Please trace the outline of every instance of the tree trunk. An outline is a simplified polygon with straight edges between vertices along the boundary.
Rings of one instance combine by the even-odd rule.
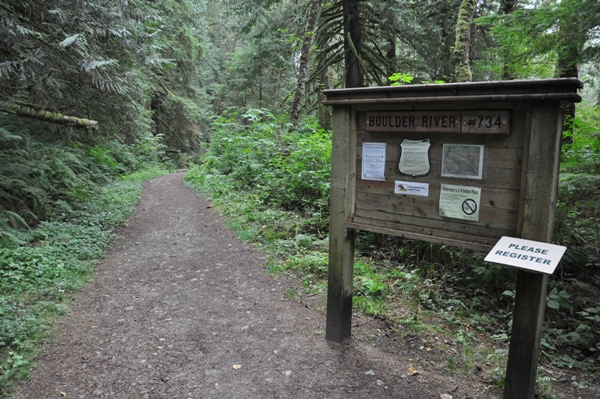
[[[563,22],[559,23],[558,32],[559,41],[563,43],[558,52],[558,58],[554,72],[554,78],[579,78],[579,70],[578,65],[585,40],[585,35],[578,34],[578,31],[573,31],[573,29],[569,29],[569,24],[572,24],[574,21]],[[562,144],[567,146],[573,144],[572,123],[565,123],[563,126]],[[575,118],[575,103],[566,103],[564,109],[566,122],[572,122]]]
[[[364,86],[364,72],[360,64],[359,59],[361,52],[362,40],[359,19],[359,14],[358,9],[360,0],[343,0],[344,38],[345,68],[346,77],[345,82],[345,87],[347,88]]]
[[[571,42],[569,47],[559,52],[557,63],[555,69],[555,78],[567,78],[571,77],[578,78],[578,61],[580,57],[580,50],[577,46],[577,42]],[[563,130],[562,145],[568,145],[573,143],[572,128],[571,122],[575,119],[575,103],[566,103],[564,109],[566,122],[563,126]],[[561,26],[560,29],[562,31],[566,29]]]
[[[310,51],[316,23],[318,17],[319,11],[320,0],[311,0],[309,13],[302,43],[299,69],[297,82],[294,99],[291,107],[290,120],[294,127],[299,123],[302,102],[305,94],[306,84],[306,78],[308,70],[310,58]]]
[[[163,130],[161,124],[161,116],[160,118],[162,101],[160,94],[156,91],[150,103],[150,108],[153,112],[152,117],[153,122],[154,120],[155,128],[155,135],[161,134]]]
[[[519,77],[512,71],[511,60],[511,52],[509,48],[503,48],[501,51],[503,62],[503,69],[502,80],[513,80]],[[517,0],[502,0],[500,6],[498,14],[505,15],[511,14],[514,11]]]
[[[393,74],[397,72],[396,62],[397,56],[396,48],[397,42],[396,37],[391,31],[386,39],[387,45],[386,53],[385,54],[387,63],[386,68],[386,80]]]
[[[513,12],[516,4],[518,0],[501,0],[500,4],[499,13],[500,14],[509,14]]]
[[[432,75],[433,80],[442,80],[446,82],[450,81],[454,72],[452,68],[453,64],[453,47],[455,43],[455,32],[452,32],[451,19],[449,18],[443,18],[440,23],[441,33],[441,50],[439,54],[440,67],[436,68],[435,74]],[[442,15],[448,15],[452,10],[449,2],[439,2],[439,13]]]
[[[318,93],[318,118],[319,124],[322,128],[327,130],[331,130],[332,124],[332,107],[323,105],[322,102],[326,99],[323,94],[323,90],[327,90],[331,88],[330,77],[330,72],[328,67],[323,72],[321,82],[319,86]]]
[[[577,22],[577,17],[565,20],[561,19],[559,23],[559,29],[558,33],[559,41],[562,45],[558,51],[558,57],[555,69],[554,78],[579,78],[578,67],[586,38],[585,35],[581,30],[572,28]],[[566,103],[564,111],[566,123],[563,126],[563,130],[562,145],[568,145],[573,143],[572,128],[572,122],[575,118],[576,108],[574,103]],[[576,2],[580,0],[566,0],[565,4]]]
[[[97,130],[99,126],[98,121],[66,115],[60,113],[43,110],[39,110],[34,108],[20,105],[10,104],[3,103],[5,104],[0,104],[0,112],[10,113],[25,117],[39,120],[56,124]]]
[[[456,37],[454,54],[455,64],[455,82],[468,82],[472,81],[472,74],[470,66],[470,56],[469,58],[471,39],[471,26],[475,10],[477,4],[477,0],[462,0],[459,12],[456,28]]]

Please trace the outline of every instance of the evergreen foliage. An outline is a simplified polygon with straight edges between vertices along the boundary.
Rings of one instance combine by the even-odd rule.
[[[594,0],[568,0],[564,1],[547,0],[539,2],[518,2],[511,13],[489,15],[479,19],[479,25],[490,29],[499,46],[505,49],[505,59],[500,58],[500,54],[490,55],[490,60],[502,60],[498,66],[507,66],[511,78],[553,77],[578,77],[578,67],[587,62],[597,63],[600,49],[598,45],[600,20],[600,4]]]
[[[158,129],[174,122],[187,127],[189,137],[174,147],[186,149],[196,144],[188,142],[194,132],[188,125],[198,123],[207,114],[201,112],[198,105],[208,100],[198,82],[198,66],[202,52],[200,31],[202,3],[164,1],[153,3],[142,1],[73,1],[24,2],[9,0],[0,9],[0,79],[0,109],[6,110],[16,105],[99,121],[102,136],[116,137],[123,141],[132,142],[153,128],[148,105],[153,97],[166,109],[157,124]],[[166,130],[167,141],[172,144],[178,140],[174,136],[183,134],[174,130]],[[78,135],[77,139],[91,141],[90,135]]]

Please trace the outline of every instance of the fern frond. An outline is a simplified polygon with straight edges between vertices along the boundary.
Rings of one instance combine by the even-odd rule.
[[[20,141],[23,139],[22,136],[14,134],[2,127],[0,127],[0,142],[6,142],[4,143],[11,142]]]
[[[13,76],[19,74],[22,70],[22,61],[5,61],[0,63],[0,78]]]
[[[21,245],[25,244],[25,241],[19,238],[16,231],[7,227],[9,226],[3,227],[0,221],[0,247],[9,247]]]
[[[9,226],[15,229],[18,228],[29,228],[27,223],[20,215],[15,212],[4,210],[5,211],[0,210],[0,218],[2,219],[2,223],[4,223]],[[2,232],[0,230],[0,235]]]
[[[64,39],[62,42],[58,43],[59,46],[63,48],[65,48],[69,46],[79,39],[82,36],[79,34],[75,34]]]
[[[87,72],[100,68],[102,68],[108,65],[114,65],[118,63],[118,61],[114,59],[104,60],[93,60],[90,59],[82,61],[81,65],[83,69]]]
[[[146,58],[146,64],[148,65],[155,66],[159,65],[172,66],[176,65],[176,60],[172,59],[159,58],[153,57],[148,57],[150,58]]]
[[[97,76],[92,76],[92,82],[95,87],[102,91],[115,92],[115,93],[124,94],[126,91],[125,87],[120,84],[104,78]]]

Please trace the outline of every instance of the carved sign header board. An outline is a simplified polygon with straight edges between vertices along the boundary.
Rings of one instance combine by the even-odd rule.
[[[438,133],[460,133],[483,134],[510,134],[510,110],[470,110],[468,111],[408,111],[386,112],[367,112],[366,117],[366,131],[392,132],[415,132]]]

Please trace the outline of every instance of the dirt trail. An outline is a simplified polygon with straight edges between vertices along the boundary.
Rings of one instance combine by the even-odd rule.
[[[377,333],[362,325],[355,327],[353,340],[347,345],[329,345],[324,338],[325,315],[297,301],[285,301],[285,293],[292,281],[268,276],[261,253],[237,239],[207,202],[183,184],[183,174],[173,174],[148,181],[142,199],[127,228],[123,229],[100,265],[93,281],[77,295],[70,314],[59,321],[54,334],[31,377],[14,392],[14,398],[141,398],[145,399],[230,398],[394,398],[415,399],[438,398],[471,399],[494,398],[482,386],[468,387],[436,372],[420,369],[418,374],[408,375],[409,367],[419,368],[410,359],[424,354],[411,344],[398,344],[393,351],[378,344]]]

